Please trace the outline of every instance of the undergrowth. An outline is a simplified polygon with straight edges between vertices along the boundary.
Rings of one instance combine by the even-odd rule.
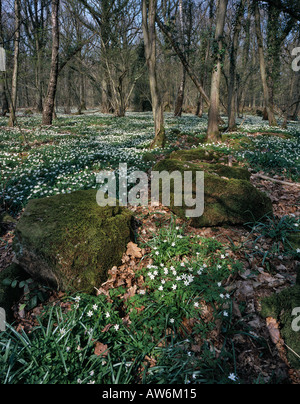
[[[66,296],[60,304],[44,306],[44,311],[37,319],[38,324],[28,334],[23,331],[17,332],[13,325],[8,325],[7,330],[0,334],[0,384],[52,384],[57,383],[64,384],[93,383],[100,384],[165,383],[169,384],[186,383],[234,383],[238,381],[234,368],[230,364],[231,352],[224,348],[221,354],[215,352],[210,333],[216,329],[216,322],[227,324],[231,317],[230,306],[231,297],[224,288],[224,283],[228,277],[240,269],[240,265],[230,259],[224,247],[214,239],[206,239],[185,235],[183,230],[173,224],[167,229],[161,229],[149,244],[153,263],[137,272],[137,277],[144,276],[144,283],[137,289],[137,293],[128,300],[124,299],[125,288],[110,289],[109,295],[92,296],[84,294],[73,296]]]

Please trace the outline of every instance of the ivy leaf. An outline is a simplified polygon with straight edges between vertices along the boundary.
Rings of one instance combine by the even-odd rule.
[[[10,286],[12,284],[12,280],[8,278],[5,278],[2,282],[3,285],[6,286]]]

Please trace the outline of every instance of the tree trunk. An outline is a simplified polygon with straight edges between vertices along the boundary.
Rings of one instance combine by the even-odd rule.
[[[86,108],[85,91],[85,83],[84,78],[85,80],[84,74],[80,73],[80,100],[81,110],[84,111],[88,108]],[[80,56],[80,61],[81,59],[81,54]]]
[[[203,115],[203,110],[204,108],[203,103],[203,99],[200,93],[197,101],[197,104],[195,116],[199,117],[200,119]]]
[[[39,44],[37,40],[36,46],[37,58],[35,76],[36,74],[36,86],[37,90],[36,97],[36,107],[35,105],[36,112],[41,113],[43,112],[43,100],[42,71],[42,67],[41,52],[39,48]]]
[[[294,102],[293,103],[289,109],[293,109],[289,113],[290,116],[293,121],[298,121],[298,116],[300,109],[300,96],[299,98],[300,90],[300,77],[299,73],[295,75],[295,79],[293,87],[296,90],[291,93],[292,94],[290,98],[292,101],[294,98],[294,92],[296,95],[296,101]]]
[[[123,83],[127,73],[126,71],[119,77],[119,81],[118,86],[116,90],[116,100],[117,110],[115,111],[115,115],[118,117],[125,117],[126,113],[126,101],[124,91],[124,85]]]
[[[298,121],[298,117],[300,110],[300,101],[296,104],[295,108],[292,118],[293,121]]]
[[[219,128],[219,119],[220,113],[219,109],[220,103],[220,88],[221,72],[221,68],[223,49],[223,37],[228,0],[219,0],[218,4],[216,25],[215,42],[217,50],[215,57],[216,62],[212,73],[211,89],[210,104],[208,125],[207,136],[209,140],[213,141],[217,141],[221,139]]]
[[[112,92],[110,84],[110,79],[108,74],[105,74],[106,78],[105,77],[102,81],[102,92],[101,111],[103,113],[108,113],[106,114],[112,113],[114,112],[114,108],[113,108],[111,100],[112,98]]]
[[[22,25],[29,44],[27,45],[32,52],[32,56],[30,70],[34,68],[35,80],[34,108],[36,112],[41,113],[43,112],[44,82],[44,77],[43,77],[46,53],[46,44],[48,37],[48,19],[50,7],[49,1],[41,0],[22,0],[22,10],[23,14],[22,19]],[[31,88],[32,82],[30,86]]]
[[[186,77],[186,71],[183,66],[182,68],[182,76],[180,85],[178,91],[175,108],[175,112],[174,113],[175,117],[182,117],[184,98],[185,91]]]
[[[64,103],[64,113],[67,114],[71,114],[71,90],[70,92],[71,86],[71,72],[70,68],[68,68],[66,74],[65,72],[64,83],[65,94]]]
[[[230,54],[230,70],[229,75],[228,102],[228,131],[232,131],[236,130],[237,95],[237,83],[236,72],[237,54],[239,42],[239,38],[241,30],[241,25],[244,12],[245,8],[246,0],[241,0],[239,4],[235,22],[234,27],[234,31],[231,49]]]
[[[52,125],[54,111],[56,90],[57,90],[57,86],[59,67],[59,17],[58,19],[59,11],[59,0],[52,0],[52,54],[50,74],[47,94],[44,105],[42,124],[45,125]]]
[[[17,95],[18,74],[19,62],[19,56],[20,34],[20,24],[21,20],[20,9],[20,0],[15,0],[15,25],[14,48],[14,60],[13,69],[12,82],[11,99],[10,110],[9,123],[8,122],[9,127],[15,127],[16,117]]]
[[[0,72],[0,115],[5,117],[9,110],[9,107],[6,94],[5,81],[5,72]],[[3,38],[2,19],[2,0],[0,0],[0,47],[4,48]]]
[[[0,115],[2,116],[6,116],[6,115],[9,111],[9,107],[7,97],[6,98],[5,80],[4,73],[0,72],[0,102],[1,108]]]
[[[269,92],[268,84],[267,79],[266,66],[264,52],[263,38],[261,30],[261,20],[258,2],[254,0],[255,22],[256,32],[258,47],[259,59],[261,76],[263,88],[264,102],[266,113],[268,117],[269,125],[272,126],[277,126],[277,122],[273,111],[270,105]]]
[[[159,89],[157,77],[156,48],[156,31],[155,24],[157,8],[157,0],[143,0],[142,5],[143,25],[143,29],[145,48],[145,52],[149,75],[150,87],[152,102],[152,106],[155,128],[155,136],[150,148],[164,147],[166,142],[164,123],[164,115],[162,98]]]
[[[203,72],[200,81],[202,88],[204,88],[207,80],[208,72],[208,62],[210,57],[211,49],[211,34],[207,34],[206,42],[205,40],[204,42],[204,46],[206,45],[205,57],[201,59],[201,61],[203,65]],[[208,32],[210,33],[213,31],[212,26],[213,28],[214,10],[214,0],[210,0],[209,3],[209,15]],[[201,118],[203,116],[204,110],[204,100],[201,93],[199,93],[199,97],[197,101],[197,106],[196,113],[195,115]]]
[[[175,108],[175,112],[174,113],[175,117],[182,117],[184,98],[185,91],[186,77],[186,71],[183,65],[182,67],[182,73],[180,85],[178,91]],[[179,0],[179,7],[180,29],[180,37],[184,52],[185,52],[185,38],[184,31],[183,10],[183,0]]]

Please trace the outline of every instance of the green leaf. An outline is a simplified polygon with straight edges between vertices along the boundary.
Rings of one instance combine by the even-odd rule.
[[[12,284],[12,280],[8,278],[5,278],[2,282],[3,285],[6,286],[10,286]]]
[[[38,300],[37,301],[37,296],[35,295],[30,299],[29,304],[29,309],[32,309],[37,306]]]
[[[19,312],[25,309],[25,308],[27,304],[25,303],[19,306]]]
[[[45,294],[42,293],[44,292],[38,292],[37,296],[40,301],[43,302],[45,301]]]

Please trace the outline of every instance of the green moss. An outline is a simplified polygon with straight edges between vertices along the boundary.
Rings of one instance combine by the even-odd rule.
[[[153,171],[158,171],[160,172],[165,171],[169,172],[178,171],[182,173],[187,170],[197,170],[198,166],[194,164],[189,162],[183,162],[173,159],[171,157],[157,163],[153,168]]]
[[[242,148],[247,147],[247,151],[248,150],[254,149],[254,147],[252,139],[246,136],[240,135],[235,135],[226,134],[222,135],[222,141],[227,143],[229,144],[231,149],[235,150],[239,150]]]
[[[207,227],[228,224],[244,224],[247,222],[260,219],[265,215],[272,212],[272,204],[265,194],[254,188],[250,182],[243,180],[239,180],[235,179],[227,180],[213,174],[205,173],[205,203],[204,214],[200,217],[191,219],[191,225],[195,227]],[[172,210],[184,219],[186,207],[178,208],[173,205]]]
[[[143,156],[143,161],[147,163],[148,162],[154,162],[156,161],[156,157],[153,153],[149,152],[145,152]]]
[[[231,179],[238,179],[245,180],[249,181],[251,176],[250,172],[248,170],[241,167],[231,167],[220,164],[217,164],[213,165],[209,165],[208,170],[209,172],[213,172],[217,174],[222,177],[225,177]]]
[[[213,172],[217,174],[222,177],[232,178],[239,179],[250,180],[251,175],[247,169],[240,167],[236,164],[233,165],[233,167],[229,167],[228,162],[228,156],[221,152],[212,151],[208,151],[203,149],[195,149],[191,150],[184,150],[173,152],[170,156],[170,160],[176,160],[179,166],[181,161],[190,165],[190,169],[195,171],[200,170],[204,170],[207,172]],[[164,165],[170,165],[165,159],[164,161],[160,162],[159,169],[162,170]]]
[[[182,150],[174,152],[171,154],[170,158],[175,160],[184,161],[197,161],[197,160],[201,161],[220,162],[220,160],[226,161],[226,158],[228,162],[228,157],[223,154],[224,153],[213,151],[207,151],[202,148],[200,149],[186,150]]]
[[[250,175],[248,171],[239,167],[230,167],[219,164],[213,164],[205,162],[194,163],[196,162],[181,161],[170,158],[162,161],[155,165],[154,170],[159,171],[167,171],[170,173],[177,171],[182,173],[185,171],[205,171],[205,208],[204,215],[198,218],[193,218],[191,223],[194,227],[213,226],[225,224],[245,224],[246,222],[258,220],[268,214],[272,213],[272,204],[269,198],[263,193],[255,188],[249,181]],[[173,212],[183,219],[186,219],[186,206],[178,207],[171,203],[171,208]]]
[[[0,212],[0,234],[4,232],[8,229],[10,225],[15,224],[17,221],[13,218],[6,212],[2,212],[1,214]]]
[[[5,225],[6,224],[16,223],[17,221],[13,218],[6,212],[4,212],[0,214],[0,223]]]
[[[14,249],[21,265],[34,277],[53,286],[57,286],[62,289],[80,290],[89,293],[107,279],[107,270],[120,263],[126,244],[131,240],[130,224],[133,213],[119,207],[99,207],[96,202],[96,191],[91,190],[87,191],[79,191],[75,193],[30,201],[16,228],[16,236],[14,242]]]
[[[6,318],[8,322],[13,321],[13,317],[12,308],[13,305],[18,302],[22,295],[23,290],[17,287],[13,288],[9,285],[4,285],[3,282],[6,278],[12,280],[10,281],[17,280],[21,281],[29,278],[28,274],[20,266],[13,264],[7,268],[0,272],[0,307],[4,308],[6,314]]]
[[[286,344],[300,356],[300,332],[293,331],[292,322],[296,319],[292,315],[293,309],[300,307],[300,285],[296,285],[296,286],[286,289],[280,293],[276,294],[262,300],[262,306],[261,315],[266,318],[271,317],[275,318],[279,323],[281,336]],[[293,353],[287,349],[287,357],[292,367],[299,370],[300,368],[300,359]]]
[[[166,137],[165,130],[163,127],[156,135],[150,147],[150,149],[160,148],[164,148],[166,143]]]
[[[180,171],[182,174],[186,171],[191,171],[195,172],[200,171],[204,171],[207,173],[215,173],[221,177],[225,177],[230,179],[234,178],[235,179],[250,180],[251,175],[248,170],[241,167],[230,167],[226,165],[215,163],[217,164],[213,164],[203,161],[198,162],[194,162],[176,160],[171,157],[170,159],[166,159],[158,163],[154,167],[154,171],[169,171],[167,172]]]

